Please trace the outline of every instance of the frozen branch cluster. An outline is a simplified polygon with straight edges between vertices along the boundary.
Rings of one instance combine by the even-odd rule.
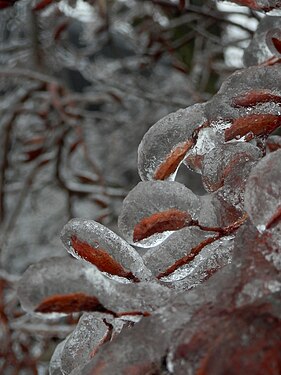
[[[281,366],[281,137],[270,134],[281,126],[280,22],[266,15],[257,31],[264,37],[255,37],[245,54],[246,68],[235,73],[225,80],[217,94],[204,104],[196,104],[168,115],[153,125],[144,136],[138,151],[138,169],[142,180],[125,198],[118,222],[121,237],[96,221],[84,219],[73,219],[63,228],[61,239],[66,249],[75,259],[51,258],[30,266],[21,279],[18,290],[22,306],[27,312],[49,316],[74,312],[85,311],[76,328],[56,349],[50,367],[50,374],[104,374],[209,374],[279,374]],[[200,196],[176,180],[181,164],[200,175],[206,193]],[[254,5],[253,9],[266,9],[278,7],[278,2],[240,2]]]

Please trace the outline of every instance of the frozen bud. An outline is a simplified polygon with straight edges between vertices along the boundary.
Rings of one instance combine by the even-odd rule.
[[[174,231],[182,228],[188,225],[192,219],[196,219],[200,208],[200,202],[198,197],[190,190],[183,185],[179,183],[171,181],[148,181],[146,182],[140,182],[128,195],[124,201],[118,224],[120,230],[129,243],[142,247],[150,247],[155,246],[160,243]]]
[[[247,181],[245,193],[245,208],[249,215],[251,220],[260,232],[273,227],[281,220],[281,150],[276,150],[278,151],[269,154],[262,159],[253,169]]]
[[[197,104],[185,109],[181,109],[176,112],[170,114],[165,117],[152,126],[144,136],[140,144],[138,151],[138,164],[139,174],[142,180],[163,180],[168,179],[173,180],[176,174],[178,167],[182,163],[187,152],[194,145],[193,134],[195,130],[205,125],[207,120],[204,114],[204,104]]]
[[[145,266],[141,257],[133,247],[116,234],[101,224],[91,220],[83,219],[72,219],[62,230],[61,238],[65,247],[74,257],[83,259],[95,265],[100,271],[108,273],[110,275],[115,275],[136,281],[150,278],[151,273]]]

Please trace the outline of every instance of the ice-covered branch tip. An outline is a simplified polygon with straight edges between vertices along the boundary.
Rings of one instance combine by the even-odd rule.
[[[211,100],[204,104],[198,104],[168,115],[153,125],[145,135],[139,147],[138,156],[139,173],[142,180],[174,180],[180,164],[184,162],[187,166],[194,169],[201,168],[204,155],[218,144],[242,138],[249,141],[256,137],[261,138],[270,134],[281,125],[281,77],[279,64],[272,66],[251,67],[234,73],[224,82],[219,91]],[[208,135],[209,143],[204,140],[205,135]]]

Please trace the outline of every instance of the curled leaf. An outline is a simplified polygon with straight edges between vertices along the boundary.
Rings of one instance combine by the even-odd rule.
[[[121,238],[113,232],[97,222],[85,219],[72,219],[62,230],[61,238],[66,248],[74,257],[83,259],[95,265],[101,271],[113,275],[130,279],[136,281],[143,279],[148,279],[150,276],[150,272],[145,266],[139,254]]]
[[[150,128],[143,138],[138,150],[138,162],[139,174],[142,180],[163,180],[168,179],[173,180],[179,166],[182,162],[187,152],[194,145],[193,132],[204,125],[207,121],[204,112],[204,104],[197,104],[185,109],[181,109],[176,112],[170,114],[160,120]]]

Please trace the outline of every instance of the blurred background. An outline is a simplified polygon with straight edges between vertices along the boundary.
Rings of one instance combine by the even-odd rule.
[[[148,128],[165,115],[198,102],[207,101],[218,89],[222,81],[235,70],[243,67],[243,50],[247,47],[262,15],[246,8],[225,2],[194,0],[57,0],[0,0],[0,374],[46,374],[48,362],[56,343],[70,332],[77,321],[75,316],[59,321],[45,322],[23,315],[16,298],[15,285],[20,275],[30,264],[50,256],[67,256],[58,237],[62,228],[71,217],[82,217],[96,220],[117,231],[116,222],[123,198],[139,180],[137,169],[137,147]],[[179,171],[182,183],[188,179],[189,187],[201,195],[202,191],[197,175],[184,169]]]

